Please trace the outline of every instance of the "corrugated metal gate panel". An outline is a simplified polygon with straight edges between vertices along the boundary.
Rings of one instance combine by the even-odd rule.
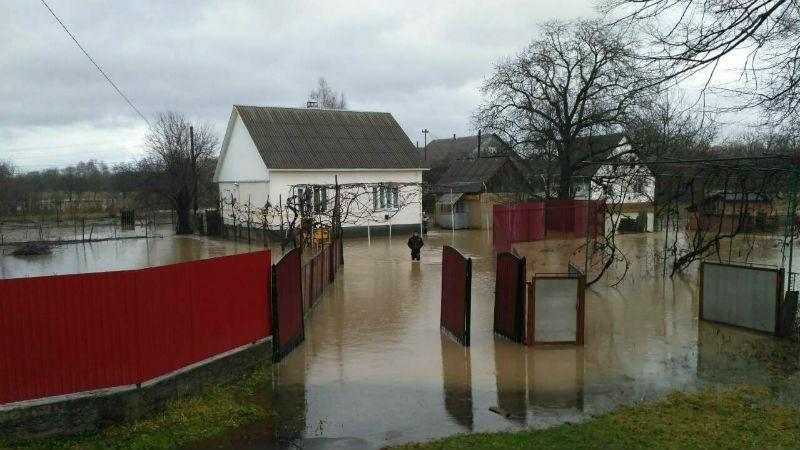
[[[470,336],[471,280],[471,259],[465,258],[456,249],[444,245],[443,252],[441,301],[441,317],[440,322],[441,328],[450,334],[459,342],[465,346],[469,346]]]
[[[140,270],[18,279],[0,280],[0,403],[18,401],[143,382],[149,379],[269,335],[269,269],[270,253],[265,251]]]
[[[497,262],[494,309],[494,332],[516,342],[522,342],[524,338],[524,309],[526,266],[525,258],[520,258],[511,253],[505,252],[497,255]]]
[[[272,333],[274,337],[273,348],[274,360],[278,361],[304,340],[303,302],[302,291],[301,266],[302,255],[299,249],[294,249],[285,255],[277,264],[273,265],[273,293],[272,300],[273,322]]]
[[[771,333],[777,333],[779,310],[783,285],[783,271],[779,269],[707,262],[701,263],[700,317],[704,320],[709,320]]]

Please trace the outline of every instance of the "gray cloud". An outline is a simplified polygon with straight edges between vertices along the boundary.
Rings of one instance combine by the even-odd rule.
[[[150,118],[167,109],[180,111],[195,119],[210,122],[223,134],[232,104],[301,106],[319,76],[325,76],[334,87],[345,91],[351,109],[391,111],[413,141],[421,138],[420,129],[427,127],[438,137],[470,133],[469,117],[479,101],[477,88],[499,58],[517,51],[534,38],[539,22],[593,15],[593,0],[464,2],[382,1],[156,1],[48,0],[50,5],[84,46],[143,113]],[[0,159],[11,159],[27,169],[71,163],[89,157],[118,162],[139,153],[144,124],[91,65],[39,1],[6,0],[0,7]],[[58,146],[50,151],[20,149]]]

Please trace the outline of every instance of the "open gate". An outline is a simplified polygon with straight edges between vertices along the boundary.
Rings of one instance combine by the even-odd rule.
[[[273,359],[276,363],[304,340],[303,299],[301,276],[301,258],[302,254],[299,249],[294,249],[282,257],[280,261],[272,266],[272,293],[271,300],[273,347]]]
[[[494,313],[494,332],[515,342],[522,343],[524,339],[524,329],[526,258],[521,258],[509,252],[504,252],[497,255],[497,262]]]
[[[549,344],[567,344],[584,345],[585,289],[583,275],[573,274],[535,274],[529,287],[526,340],[526,345]]]
[[[440,325],[442,330],[449,334],[458,342],[465,346],[469,346],[470,338],[471,285],[472,262],[470,258],[466,258],[457,250],[449,246],[444,246],[443,251],[441,300],[441,312]]]

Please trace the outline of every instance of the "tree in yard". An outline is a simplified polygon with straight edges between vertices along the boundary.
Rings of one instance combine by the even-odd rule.
[[[764,123],[781,123],[800,109],[800,8],[796,0],[601,0],[601,8],[617,17],[617,21],[643,30],[651,38],[650,46],[643,46],[642,59],[663,70],[664,78],[680,81],[696,74],[702,76],[709,85],[723,92],[735,94],[738,109],[758,106],[768,111]],[[717,85],[711,84],[720,65],[730,63],[739,69],[740,77],[736,81]]]
[[[575,171],[587,161],[598,159],[607,149],[579,153],[576,141],[581,137],[619,129],[631,104],[648,84],[640,63],[635,57],[634,45],[622,32],[598,20],[580,20],[573,22],[550,22],[542,26],[542,36],[534,40],[520,53],[497,64],[493,74],[483,83],[482,90],[486,100],[476,113],[474,119],[478,128],[497,133],[525,156],[555,168],[558,178],[557,197],[568,198]]]
[[[138,163],[142,178],[142,190],[155,194],[169,202],[176,211],[177,219],[176,234],[189,234],[193,231],[190,213],[198,193],[198,181],[201,175],[201,169],[208,166],[207,161],[213,157],[218,145],[218,139],[207,124],[196,128],[181,114],[173,112],[167,112],[161,114],[146,137],[147,155]],[[191,133],[193,127],[193,145]]]
[[[338,93],[330,86],[324,77],[320,77],[318,81],[318,85],[316,89],[312,90],[309,95],[309,100],[317,102],[318,106],[324,108],[342,110],[347,109],[347,106],[344,93],[343,91]]]

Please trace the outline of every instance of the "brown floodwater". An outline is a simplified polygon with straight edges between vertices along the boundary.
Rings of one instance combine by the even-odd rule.
[[[411,263],[405,236],[345,240],[344,247],[345,266],[306,320],[306,341],[274,367],[274,382],[257,397],[276,413],[276,417],[246,425],[218,438],[199,443],[194,448],[287,448],[364,449],[473,431],[515,430],[577,421],[623,404],[652,400],[674,390],[690,390],[714,384],[767,382],[770,375],[764,363],[747,356],[754,346],[773,346],[775,341],[764,334],[698,321],[698,292],[696,269],[672,278],[662,278],[663,235],[656,233],[619,236],[618,240],[631,264],[622,283],[610,286],[624,270],[624,264],[614,265],[609,276],[586,291],[585,346],[524,347],[492,334],[495,258],[490,235],[484,231],[432,232],[425,240],[421,263]],[[171,236],[168,228],[160,230],[161,238],[121,240],[57,246],[51,255],[20,258],[0,254],[0,278],[131,269],[257,250],[261,245],[191,236]],[[463,348],[439,331],[442,245],[452,245],[473,259],[471,348]],[[583,255],[576,251],[585,241],[566,237],[514,246],[528,260],[528,274],[565,272],[568,260],[583,268]],[[776,238],[743,238],[731,250],[720,248],[720,258],[775,264],[781,261]],[[488,410],[496,405],[511,415],[505,418]],[[273,260],[280,257],[279,249],[273,249]]]
[[[492,334],[495,261],[490,235],[483,231],[433,232],[426,238],[421,264],[411,263],[404,237],[346,240],[344,269],[306,320],[306,341],[274,368],[274,385],[259,396],[277,414],[276,418],[244,426],[223,436],[198,444],[194,448],[372,448],[472,431],[514,430],[577,421],[620,405],[656,399],[673,390],[690,390],[713,384],[767,382],[769,373],[764,364],[746,356],[753,346],[771,346],[775,341],[766,335],[699,321],[696,271],[663,280],[657,250],[663,248],[663,237],[658,234],[623,235],[618,239],[631,263],[625,281],[614,287],[604,280],[586,292],[586,346],[524,347]],[[452,245],[473,259],[471,348],[463,348],[439,332],[442,245]],[[570,257],[582,268],[582,256],[572,254],[584,240],[567,238],[515,245],[528,262],[528,273],[565,272]],[[772,238],[766,238],[752,252],[750,259],[768,263],[780,257]],[[488,410],[495,405],[510,413],[508,419]],[[613,272],[623,271],[621,263]]]
[[[175,263],[252,251],[264,248],[255,243],[251,245],[244,241],[238,242],[194,236],[174,236],[170,225],[157,229],[157,237],[124,239],[82,243],[57,245],[52,248],[52,253],[47,255],[18,257],[10,256],[13,246],[7,245],[0,248],[0,279],[35,276],[69,274],[134,269]]]

